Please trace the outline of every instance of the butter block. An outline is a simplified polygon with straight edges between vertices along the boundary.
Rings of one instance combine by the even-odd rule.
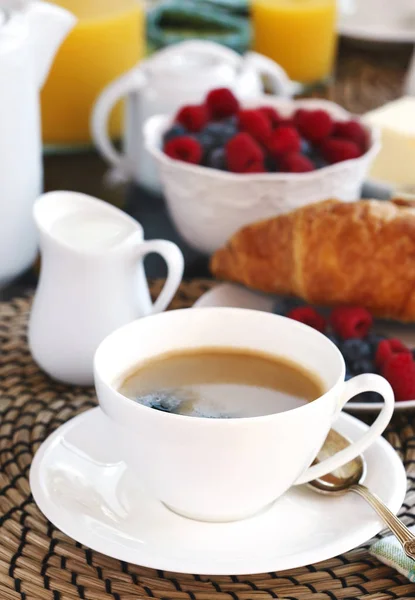
[[[380,128],[382,148],[374,160],[370,172],[369,177],[374,180],[391,185],[395,188],[412,188],[415,184],[415,97],[406,96],[365,114],[362,120],[367,124]]]

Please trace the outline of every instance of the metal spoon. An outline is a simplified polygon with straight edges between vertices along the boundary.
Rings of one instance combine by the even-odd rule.
[[[308,485],[320,493],[328,495],[342,495],[350,491],[359,495],[366,500],[383,520],[401,544],[406,555],[415,561],[415,537],[399,518],[393,514],[385,504],[365,486],[359,483],[365,479],[366,467],[363,456],[359,456],[347,464],[320,478],[311,481]],[[350,445],[349,441],[334,430],[330,430],[328,437],[316,459],[317,463],[345,448]]]

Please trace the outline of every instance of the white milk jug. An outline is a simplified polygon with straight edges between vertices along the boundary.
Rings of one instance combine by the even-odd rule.
[[[41,196],[34,205],[34,216],[40,235],[41,261],[41,273],[29,321],[29,345],[34,359],[44,371],[54,378],[71,384],[88,385],[93,384],[93,359],[96,348],[105,337],[117,328],[140,317],[160,312],[166,309],[180,284],[184,266],[183,256],[176,244],[163,240],[144,241],[142,226],[122,211],[104,202],[82,194],[70,192],[53,192]],[[144,256],[154,252],[160,254],[168,265],[168,274],[165,286],[156,301],[152,304],[143,264]]]

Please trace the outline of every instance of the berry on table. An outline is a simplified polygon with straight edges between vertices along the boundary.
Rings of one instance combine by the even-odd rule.
[[[169,141],[165,144],[164,149],[165,154],[171,158],[193,164],[200,164],[203,154],[203,150],[199,142],[195,138],[188,136],[180,136]]]
[[[224,88],[220,88],[213,90],[207,95],[206,102],[210,115],[215,119],[219,119],[235,115],[239,110],[239,102],[231,90]]]
[[[179,123],[183,126],[190,132],[195,133],[201,131],[206,124],[208,120],[208,113],[204,105],[189,105],[181,108],[178,112],[176,116],[175,121]]]
[[[372,327],[373,319],[371,315],[365,308],[352,306],[341,306],[334,309],[333,310],[330,316],[330,323],[335,333],[336,333],[344,339],[353,338],[364,338]]]
[[[326,327],[326,322],[325,318],[316,311],[313,307],[307,306],[300,306],[289,311],[286,315],[287,317],[305,324],[323,333]]]
[[[385,337],[374,332],[370,332],[366,338],[366,341],[370,344],[373,355],[374,354],[376,353],[379,343],[385,339]]]
[[[267,144],[268,149],[273,157],[278,158],[290,152],[298,153],[300,151],[301,141],[299,134],[293,127],[281,126],[273,131],[270,139]]]
[[[365,359],[369,359],[371,356],[371,349],[370,344],[366,341],[359,338],[351,338],[344,341],[341,346],[341,351],[343,356],[347,363],[351,363]]]
[[[313,171],[316,169],[310,159],[297,152],[293,152],[281,157],[280,162],[281,171],[291,173],[300,173]]]
[[[366,358],[362,358],[351,363],[350,366],[350,370],[354,376],[359,375],[365,373],[370,373],[374,372],[374,367],[373,363],[370,359]]]
[[[163,136],[163,145],[172,139],[173,139],[177,137],[185,135],[188,133],[185,127],[179,123],[175,123],[174,125],[167,130]]]
[[[395,400],[399,402],[400,401],[415,399],[415,363],[411,354],[409,353],[402,352],[400,353],[394,354],[388,359],[384,365],[383,372],[384,377],[388,380],[391,385],[395,395]]]
[[[320,148],[323,158],[332,164],[347,160],[359,158],[363,153],[355,142],[339,138],[329,138],[322,141]]]
[[[241,110],[238,115],[239,125],[240,132],[241,131],[249,133],[254,139],[263,144],[267,142],[271,136],[272,130],[271,124],[268,118],[259,110]]]
[[[403,344],[400,340],[395,338],[385,339],[379,342],[376,352],[375,357],[375,363],[378,369],[382,371],[387,361],[394,355],[402,353],[410,354],[409,348]]]
[[[229,170],[236,173],[245,173],[250,166],[263,162],[264,157],[262,149],[257,143],[249,134],[243,132],[238,134],[234,137],[226,144],[225,149],[226,160]]]
[[[318,142],[330,136],[334,127],[334,122],[330,115],[325,111],[320,109],[314,110],[309,110],[299,109],[295,115],[295,122],[299,131],[304,138],[313,142]]]

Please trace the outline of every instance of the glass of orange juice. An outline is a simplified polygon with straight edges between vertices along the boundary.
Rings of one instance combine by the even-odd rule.
[[[51,0],[56,4],[68,9],[78,17],[78,23],[62,45],[56,57],[48,79],[42,91],[41,98],[43,143],[48,148],[77,147],[90,144],[90,111],[96,99],[106,85],[130,69],[145,55],[145,17],[144,8],[139,0]],[[122,106],[118,105],[112,116],[110,131],[113,137],[118,137],[121,132]]]
[[[336,47],[336,0],[252,0],[252,12],[256,51],[273,59],[286,70],[291,79],[301,83],[305,87],[326,81],[331,77],[333,67]]]

